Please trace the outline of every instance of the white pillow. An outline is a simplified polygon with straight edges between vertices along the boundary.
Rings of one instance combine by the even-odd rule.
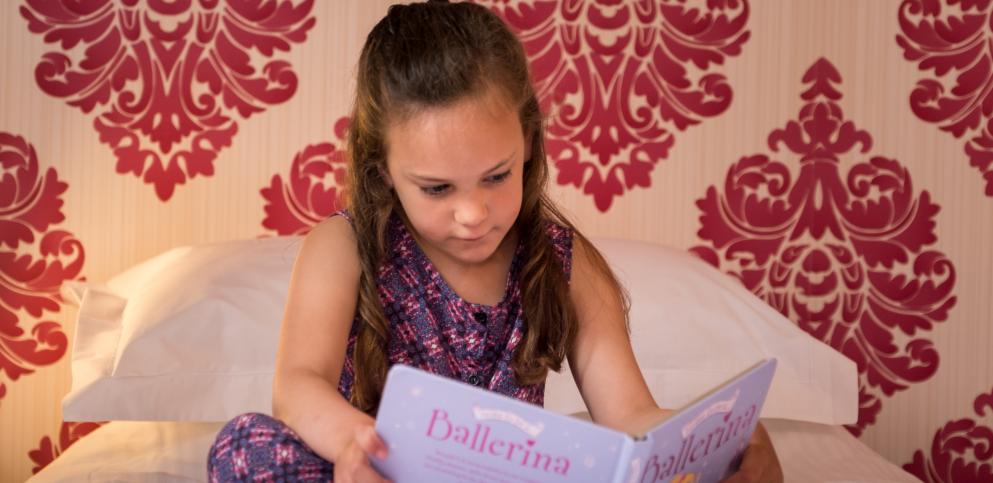
[[[160,483],[207,481],[207,453],[224,423],[177,423],[114,421],[103,426],[77,441],[57,458],[25,483],[35,483],[153,482]]]
[[[244,412],[271,413],[271,384],[278,337],[292,266],[300,245],[301,237],[278,237],[177,248],[134,266],[109,280],[106,285],[75,283],[69,286],[70,297],[81,301],[72,351],[72,389],[62,402],[66,421],[138,420],[224,421]]]
[[[106,285],[78,284],[72,287],[81,301],[72,357],[72,390],[62,403],[66,421],[138,420],[225,421],[244,412],[271,413],[271,382],[278,335],[291,269],[300,241],[299,237],[243,241],[174,249],[140,264],[111,279]],[[853,362],[803,332],[732,279],[685,252],[646,243],[601,240],[595,241],[630,291],[632,343],[641,368],[658,403],[665,407],[677,407],[764,357],[778,357],[778,368],[763,416],[836,424],[853,423],[857,412],[857,373]],[[546,406],[563,414],[586,410],[568,372],[550,375],[546,392]]]
[[[606,239],[593,240],[629,292],[631,301],[630,324],[632,346],[645,379],[657,403],[664,408],[678,408],[762,359],[773,356],[778,359],[777,369],[761,417],[783,418],[829,424],[851,424],[857,420],[858,400],[857,368],[853,361],[803,331],[732,278],[685,251],[647,243]],[[586,409],[568,368],[550,375],[546,385],[545,407],[559,412],[572,413]]]

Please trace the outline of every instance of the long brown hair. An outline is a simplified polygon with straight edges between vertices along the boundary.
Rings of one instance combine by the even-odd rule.
[[[495,87],[518,108],[524,136],[531,144],[531,158],[524,163],[522,208],[515,225],[523,245],[524,262],[520,271],[522,298],[527,330],[511,362],[518,385],[542,383],[549,369],[559,371],[577,332],[578,321],[563,268],[556,258],[546,231],[547,222],[556,222],[573,230],[574,242],[583,243],[595,264],[615,286],[627,313],[627,296],[602,257],[560,212],[545,192],[549,172],[543,142],[543,120],[529,76],[526,56],[520,43],[499,18],[482,6],[466,3],[431,2],[411,5],[394,5],[368,35],[359,60],[355,104],[348,133],[349,177],[347,201],[356,234],[362,270],[357,311],[360,319],[354,355],[355,378],[351,394],[352,405],[373,414],[378,406],[388,367],[389,324],[381,306],[376,281],[378,268],[386,252],[388,221],[394,210],[402,214],[402,207],[383,177],[386,170],[385,128],[388,122],[406,119],[426,108],[450,105]]]

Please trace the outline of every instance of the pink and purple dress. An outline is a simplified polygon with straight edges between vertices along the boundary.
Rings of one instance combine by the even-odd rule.
[[[390,364],[405,364],[481,387],[537,405],[543,405],[544,383],[521,387],[515,383],[511,363],[516,348],[522,339],[526,327],[521,304],[520,270],[523,262],[521,244],[517,246],[508,276],[503,300],[494,306],[470,303],[454,292],[418,245],[399,217],[395,215],[391,218],[388,236],[389,248],[377,276],[380,299],[391,330],[388,356]],[[310,450],[289,427],[269,416],[255,413],[241,415],[230,421],[219,433],[209,453],[208,474],[210,481],[255,481],[261,480],[328,481],[333,480],[333,465]],[[572,231],[549,221],[546,231],[568,280],[571,269]],[[358,324],[356,316],[348,342],[347,355],[340,379],[339,391],[347,400],[354,380],[353,352]],[[350,218],[347,212],[342,211],[335,214]]]

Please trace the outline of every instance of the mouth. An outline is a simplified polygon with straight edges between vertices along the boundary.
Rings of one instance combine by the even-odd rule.
[[[482,234],[477,236],[471,237],[457,237],[457,241],[458,240],[462,242],[469,243],[477,242],[483,239],[487,236],[488,233],[484,233]]]

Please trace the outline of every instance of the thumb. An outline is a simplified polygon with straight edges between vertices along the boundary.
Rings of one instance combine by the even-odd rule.
[[[385,459],[388,455],[388,451],[386,445],[376,432],[373,426],[362,426],[355,429],[355,438],[359,446],[367,455],[374,456],[379,459]]]

